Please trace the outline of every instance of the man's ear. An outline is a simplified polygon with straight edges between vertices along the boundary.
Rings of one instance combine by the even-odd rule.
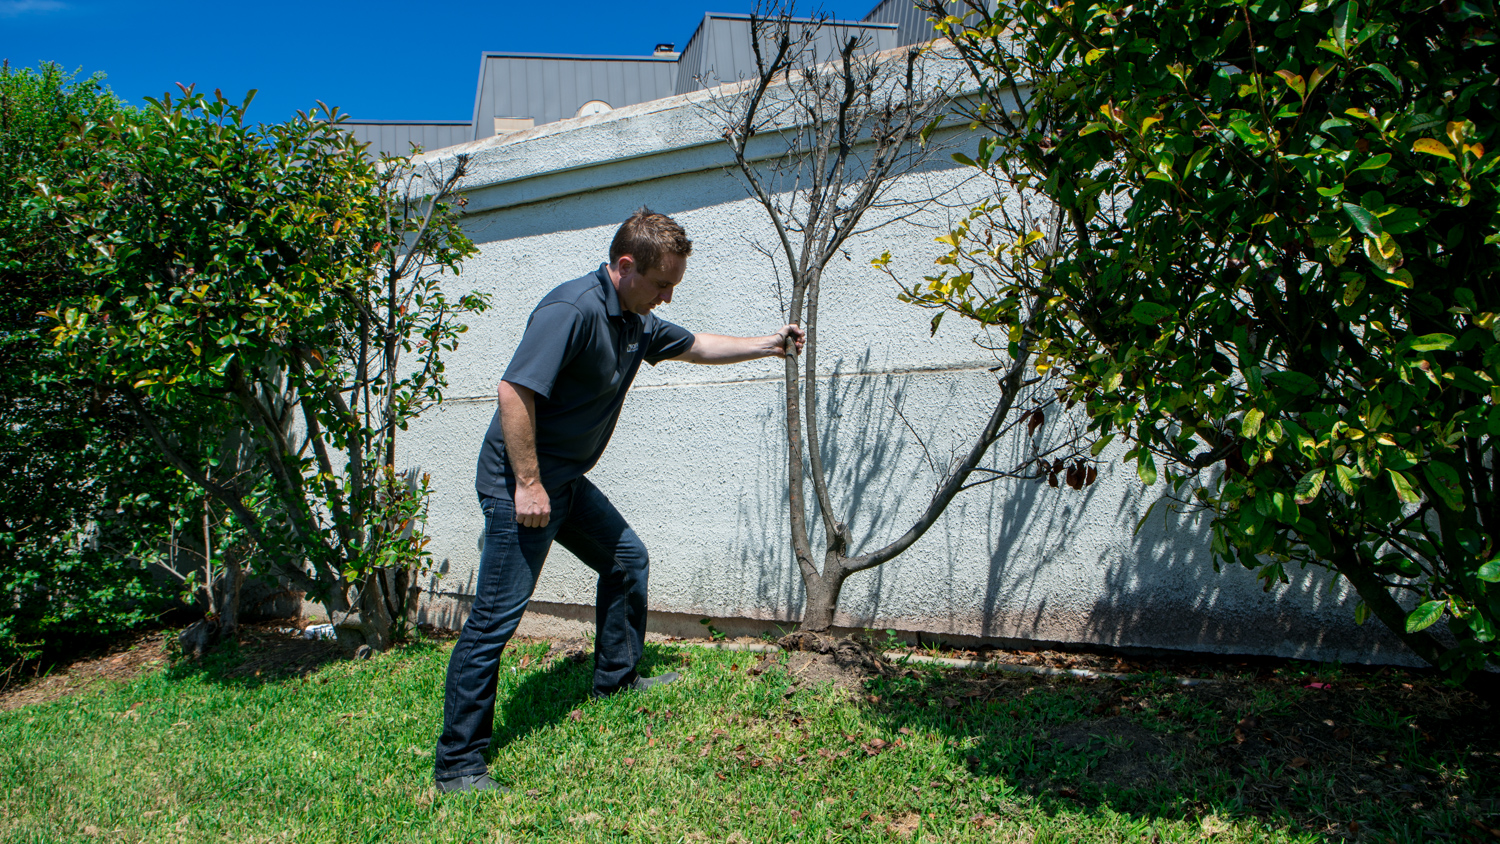
[[[618,257],[615,263],[615,267],[619,275],[622,277],[634,272],[636,263],[632,255],[626,254]]]

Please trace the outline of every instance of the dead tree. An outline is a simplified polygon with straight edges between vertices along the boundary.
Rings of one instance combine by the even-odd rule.
[[[762,251],[783,267],[791,280],[787,319],[804,327],[807,342],[800,357],[789,353],[785,363],[785,402],[791,541],[807,596],[802,630],[822,633],[832,625],[842,586],[851,575],[883,564],[904,552],[932,527],[959,491],[1003,478],[1053,480],[1066,471],[1068,481],[1091,482],[1095,474],[1074,447],[1077,437],[1039,448],[1037,434],[1054,400],[1030,400],[1040,379],[1029,374],[1034,359],[1031,338],[1025,334],[997,349],[1005,354],[995,370],[999,392],[992,412],[967,452],[938,470],[939,479],[923,514],[905,532],[876,550],[861,554],[848,526],[839,519],[827,479],[817,397],[819,305],[825,271],[850,237],[920,212],[923,202],[901,194],[900,178],[923,166],[931,152],[926,133],[949,108],[953,73],[943,74],[944,58],[922,46],[871,54],[858,29],[823,19],[795,19],[790,3],[774,3],[751,14],[751,38],[756,62],[754,77],[717,89],[705,105],[733,154],[737,174],[771,220],[779,242]],[[1033,445],[1016,465],[1002,469],[982,466],[993,445],[1024,426]],[[820,561],[814,551],[805,489],[809,475],[824,534]],[[1032,243],[1026,250],[1035,260],[1044,258],[1045,243]]]

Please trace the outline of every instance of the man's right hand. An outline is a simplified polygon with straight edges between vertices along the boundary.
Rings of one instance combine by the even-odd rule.
[[[537,528],[544,527],[550,522],[550,499],[545,489],[539,481],[518,484],[515,496],[515,519],[521,526]]]

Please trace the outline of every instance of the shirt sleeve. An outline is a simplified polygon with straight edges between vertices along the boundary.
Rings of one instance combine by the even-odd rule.
[[[582,313],[573,305],[564,301],[542,305],[532,313],[522,338],[503,376],[503,380],[529,389],[548,399],[560,372],[577,354],[584,342],[584,323]]]
[[[676,324],[657,318],[653,314],[654,324],[651,331],[651,339],[645,355],[645,360],[653,366],[664,360],[674,358],[686,352],[692,347],[695,337],[692,332]]]

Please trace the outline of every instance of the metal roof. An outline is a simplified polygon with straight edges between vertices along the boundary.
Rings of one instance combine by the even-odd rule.
[[[483,53],[474,109],[472,140],[491,137],[507,127],[497,127],[496,120],[515,121],[508,128],[524,128],[524,120],[540,125],[575,116],[587,102],[603,102],[611,109],[671,96],[678,63],[671,57],[592,56],[521,53]]]
[[[755,60],[751,40],[751,15],[707,13],[679,56],[675,92],[679,94],[755,76]],[[866,41],[859,52],[873,52],[897,47],[898,26],[894,23],[833,20],[820,22],[809,18],[796,18],[791,23],[798,29],[813,24],[822,24],[811,45],[817,61],[827,61],[838,55],[838,45],[855,32]]]
[[[576,116],[584,105],[597,102],[614,109],[754,76],[755,62],[750,40],[750,14],[706,13],[678,57],[482,52],[472,120],[350,120],[344,124],[355,137],[371,144],[371,153],[409,154],[413,144],[431,150]],[[794,19],[796,27],[821,24],[812,44],[817,62],[833,59],[841,42],[854,33],[865,39],[860,52],[873,52],[930,40],[937,33],[911,0],[881,0],[863,21]]]
[[[357,140],[370,144],[369,154],[374,158],[382,154],[406,155],[410,153],[414,144],[425,150],[434,150],[466,142],[472,138],[472,124],[468,121],[434,120],[363,120],[351,119],[341,123]]]
[[[930,21],[926,12],[918,9],[913,0],[882,0],[865,16],[864,21],[897,24],[898,33],[896,46],[903,46],[930,41],[940,36]]]

